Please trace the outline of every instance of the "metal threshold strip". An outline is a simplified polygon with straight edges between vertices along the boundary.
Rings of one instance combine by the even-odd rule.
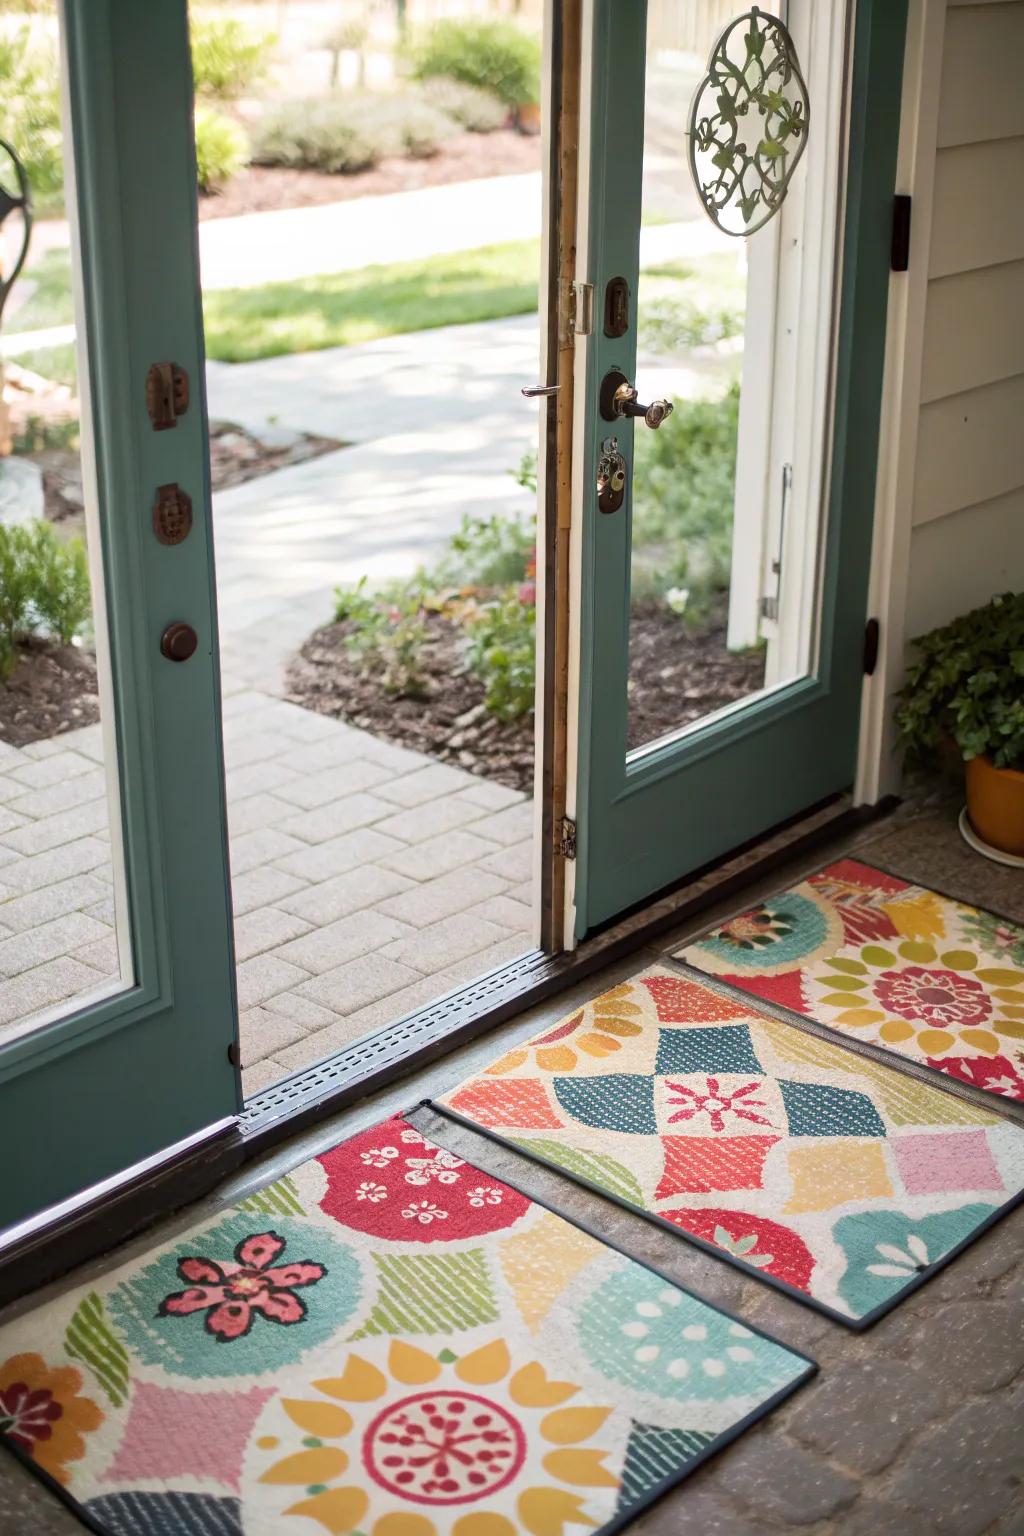
[[[0,1236],[0,1306],[74,1268],[209,1192],[233,1172],[305,1130],[377,1092],[647,944],[747,886],[776,867],[893,808],[894,799],[871,808],[851,809],[848,797],[837,797],[687,878],[684,882],[585,941],[574,953],[551,956],[535,950],[483,976],[251,1097],[236,1123],[209,1129],[191,1143],[130,1170]]]

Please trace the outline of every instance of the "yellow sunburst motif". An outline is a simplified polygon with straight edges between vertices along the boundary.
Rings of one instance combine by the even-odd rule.
[[[1024,1040],[1024,972],[1012,968],[985,966],[973,950],[953,947],[941,950],[928,938],[862,945],[856,956],[835,957],[829,962],[830,972],[813,978],[814,1003],[837,1011],[836,1024],[868,1028],[880,1041],[893,1045],[910,1043],[927,1056],[940,1058],[959,1044],[990,1056],[1003,1049],[1003,1040]]]
[[[624,1040],[634,1037],[643,1031],[643,1006],[628,999],[634,989],[631,983],[623,983],[609,991],[545,1034],[509,1052],[485,1070],[490,1075],[505,1075],[532,1059],[540,1070],[559,1073],[572,1071],[577,1065],[580,1053],[598,1059],[608,1056],[619,1050]]]
[[[611,1416],[612,1407],[569,1403],[581,1390],[575,1383],[551,1379],[538,1361],[514,1367],[507,1344],[498,1337],[457,1358],[442,1350],[442,1359],[402,1340],[392,1339],[380,1364],[360,1353],[350,1352],[340,1375],[312,1381],[315,1397],[281,1398],[278,1406],[304,1437],[301,1448],[274,1459],[258,1477],[261,1484],[303,1489],[305,1496],[283,1509],[286,1516],[307,1516],[333,1536],[496,1536],[571,1536],[567,1528],[595,1529],[608,1517],[594,1518],[586,1510],[587,1495],[573,1490],[616,1490],[620,1481],[603,1465],[610,1449],[585,1446]],[[281,1451],[280,1436],[262,1434],[255,1444],[264,1451]]]

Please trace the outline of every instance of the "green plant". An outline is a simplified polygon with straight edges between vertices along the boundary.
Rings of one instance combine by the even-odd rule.
[[[89,620],[91,605],[87,560],[82,539],[60,540],[49,523],[39,521],[24,525],[0,525],[0,677],[9,677],[15,664],[17,642],[40,628],[57,637],[62,644],[69,644]]]
[[[31,190],[33,205],[37,213],[58,210],[62,201],[64,175],[59,92],[59,75],[55,53],[51,48],[32,41],[28,27],[0,35],[0,136],[10,142],[24,165]]]
[[[345,52],[356,52],[358,61],[358,83],[361,88],[365,84],[365,49],[370,36],[368,24],[363,20],[352,18],[341,22],[329,30],[323,41],[323,46],[331,55],[329,84],[332,91],[338,84],[341,54]]]
[[[665,355],[711,345],[744,333],[744,313],[742,304],[716,303],[709,306],[691,297],[654,296],[641,307],[638,331],[638,346],[643,350]]]
[[[195,113],[195,143],[198,185],[201,192],[208,194],[216,192],[249,161],[248,140],[244,130],[234,120],[207,107],[197,106]]]
[[[495,19],[446,19],[434,23],[408,48],[412,74],[417,78],[447,77],[489,91],[509,108],[516,109],[538,102],[540,89],[541,46],[538,36],[522,30],[510,21]]]
[[[447,550],[431,575],[432,581],[441,588],[471,586],[492,587],[525,581],[533,565],[536,539],[536,518],[522,520],[495,514],[488,518],[476,517],[466,514],[457,533],[451,536]]]
[[[721,399],[678,401],[673,416],[660,431],[635,433],[632,503],[633,511],[633,597],[636,602],[647,596],[661,596],[671,588],[687,588],[686,617],[699,623],[714,599],[728,588],[730,578],[736,447],[738,431],[739,387],[734,384]]]
[[[923,760],[934,754],[949,735],[953,737],[965,762],[984,754],[997,767],[1024,770],[1024,593],[1006,593],[911,642],[916,655],[899,695],[895,718],[901,743],[912,759]]]
[[[29,414],[22,427],[13,433],[13,452],[16,457],[37,453],[49,449],[72,451],[80,447],[81,428],[78,417],[55,418]]]
[[[366,121],[382,155],[406,155],[416,158],[428,158],[437,152],[441,145],[456,134],[458,126],[452,118],[422,96],[406,92],[398,95],[371,97],[367,106]]]
[[[352,627],[346,641],[346,647],[362,671],[373,673],[388,696],[416,698],[424,695],[427,687],[422,665],[423,648],[428,638],[420,591],[413,585],[406,589],[397,588],[375,595],[367,594],[365,577],[352,589],[336,588],[335,621],[350,623]]]
[[[261,82],[266,77],[270,55],[276,40],[272,34],[257,33],[235,18],[193,17],[190,26],[190,40],[195,94],[225,100],[235,99]]]
[[[492,91],[450,77],[436,76],[425,80],[424,89],[427,99],[468,132],[488,133],[503,127],[508,120],[508,108]]]
[[[502,590],[468,619],[466,626],[466,659],[470,669],[485,686],[485,708],[500,721],[510,722],[529,712],[534,706],[536,666],[536,610],[534,602],[525,600],[526,593],[512,585]]]
[[[285,103],[268,113],[259,123],[254,134],[253,161],[258,164],[304,167],[331,173],[353,173],[373,167],[384,152],[379,137],[367,121],[362,98],[345,96]]]

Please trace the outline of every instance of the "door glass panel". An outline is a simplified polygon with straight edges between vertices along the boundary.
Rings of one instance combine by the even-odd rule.
[[[726,235],[707,218],[691,180],[686,135],[689,107],[717,37],[738,12],[734,3],[655,2],[649,12],[636,378],[641,402],[667,397],[675,409],[658,430],[634,426],[628,750],[634,752],[774,687],[809,674],[814,668],[816,590],[835,223],[835,163],[828,158],[833,126],[821,110],[782,208],[768,224],[747,239]],[[820,17],[814,38],[810,5],[788,5],[788,20],[815,104],[820,106],[837,62],[828,45],[830,17]]]
[[[92,467],[83,328],[76,321],[73,220],[69,226],[70,144],[62,129],[59,28],[56,5],[34,5],[31,18],[0,17],[0,136],[16,150],[21,168],[0,148],[0,285],[8,285],[0,322],[0,596],[0,1046],[132,982],[120,847],[120,821],[100,543],[100,522]],[[27,243],[21,202],[27,194],[34,216]]]

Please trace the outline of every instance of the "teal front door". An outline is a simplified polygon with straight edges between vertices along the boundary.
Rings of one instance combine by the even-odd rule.
[[[569,700],[575,705],[575,795],[567,807],[578,828],[569,917],[577,939],[650,895],[853,783],[858,735],[906,8],[902,0],[792,0],[783,8],[804,83],[787,64],[768,67],[781,45],[765,17],[736,24],[710,59],[717,36],[736,12],[716,5],[645,6],[642,0],[593,0],[587,12],[578,276],[593,287],[593,331],[577,345],[573,578],[578,622]],[[750,95],[786,92],[801,120],[782,157],[795,162],[785,198],[766,222],[767,200],[740,208],[753,183],[737,176],[745,158],[765,166],[783,138],[779,103],[765,126]],[[690,169],[692,160],[717,219],[710,218]],[[632,414],[658,398],[673,404],[646,414]]]
[[[73,362],[61,393],[31,382],[59,365],[46,349],[47,316],[40,311],[32,375],[21,374],[53,413],[34,429],[59,452],[80,435],[99,723],[0,744],[0,1121],[4,1126],[6,1177],[0,1182],[0,1227],[8,1228],[178,1145],[229,1125],[241,1105],[233,1063],[235,1020],[217,671],[189,67],[185,0],[67,0],[60,16],[39,19],[51,43],[59,42],[64,86],[63,187],[71,234],[59,220],[38,224],[27,273],[49,271],[54,285],[69,251],[74,272]],[[58,339],[68,349],[68,314]]]

